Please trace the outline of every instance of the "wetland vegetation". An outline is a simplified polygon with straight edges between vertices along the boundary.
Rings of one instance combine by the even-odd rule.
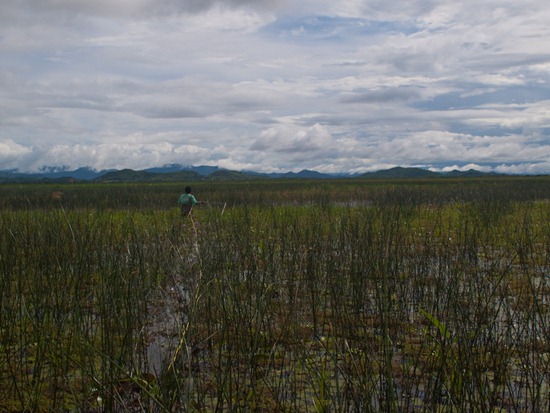
[[[291,412],[537,412],[550,411],[550,177],[510,177],[477,179],[270,181],[238,182],[203,182],[192,185],[197,198],[211,203],[195,208],[192,219],[180,219],[176,203],[185,184],[125,184],[1,185],[0,194],[0,412],[223,412],[228,411]]]

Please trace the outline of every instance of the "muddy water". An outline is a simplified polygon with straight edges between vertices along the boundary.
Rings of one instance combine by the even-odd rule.
[[[167,290],[163,290],[159,291],[160,298],[149,304],[149,313],[151,316],[151,320],[147,330],[148,343],[147,348],[147,370],[156,376],[160,375],[165,367],[169,364],[180,339],[179,335],[184,328],[187,319],[184,310],[189,303],[190,297],[189,290],[181,285],[177,285]]]

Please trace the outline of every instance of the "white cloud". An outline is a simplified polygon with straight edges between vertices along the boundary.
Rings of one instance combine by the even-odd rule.
[[[5,169],[13,169],[18,166],[13,162],[18,159],[32,153],[32,148],[21,145],[17,143],[10,139],[6,139],[8,140],[0,141],[0,168]]]
[[[92,1],[86,0],[3,0],[0,11],[7,14],[13,15],[22,10],[24,14],[43,13],[78,15],[85,15],[122,18],[145,18],[165,16],[170,16],[175,14],[203,12],[213,8],[220,7],[229,9],[240,8],[252,8],[260,10],[271,9],[277,9],[278,6],[267,0],[186,0],[182,1],[164,0],[96,0]]]
[[[269,171],[315,169],[330,172],[371,170],[378,167],[421,164],[435,168],[476,166],[480,168],[530,172],[548,169],[550,133],[550,59],[546,45],[550,39],[550,5],[543,0],[473,2],[413,1],[404,6],[385,1],[291,1],[277,2],[242,0],[213,1],[131,0],[4,0],[0,5],[0,142],[1,168],[37,169],[44,165],[143,168],[171,162],[204,164]]]
[[[292,125],[283,125],[270,128],[262,132],[259,138],[251,144],[251,149],[255,151],[272,151],[286,153],[290,155],[298,153],[310,153],[324,150],[327,147],[331,147],[333,143],[329,132],[326,127],[317,124],[308,128],[299,128]]]

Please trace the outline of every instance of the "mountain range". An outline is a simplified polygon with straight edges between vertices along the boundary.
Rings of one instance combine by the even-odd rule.
[[[359,174],[327,174],[309,170],[303,170],[299,172],[273,173],[262,173],[251,171],[238,171],[223,169],[216,166],[187,166],[176,164],[170,164],[162,166],[140,170],[125,169],[119,170],[115,169],[101,170],[85,167],[72,170],[62,167],[47,167],[36,173],[26,173],[15,170],[8,170],[0,171],[0,182],[6,183],[11,182],[54,182],[62,182],[87,181],[94,182],[165,182],[215,180],[287,179],[323,179],[346,178],[372,178],[395,179],[449,177],[469,177],[498,176],[494,173],[486,173],[475,170],[464,171],[436,172],[414,167],[396,167],[389,169]]]

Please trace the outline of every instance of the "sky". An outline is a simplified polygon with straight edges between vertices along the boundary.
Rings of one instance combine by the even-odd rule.
[[[414,0],[406,1],[357,0],[1,0],[0,5],[0,170],[39,171],[49,167],[140,170],[169,164],[218,166],[226,169],[265,172],[313,170],[326,173],[361,173],[399,166],[424,168],[439,171],[474,169],[514,174],[550,174],[550,2],[546,0]]]

